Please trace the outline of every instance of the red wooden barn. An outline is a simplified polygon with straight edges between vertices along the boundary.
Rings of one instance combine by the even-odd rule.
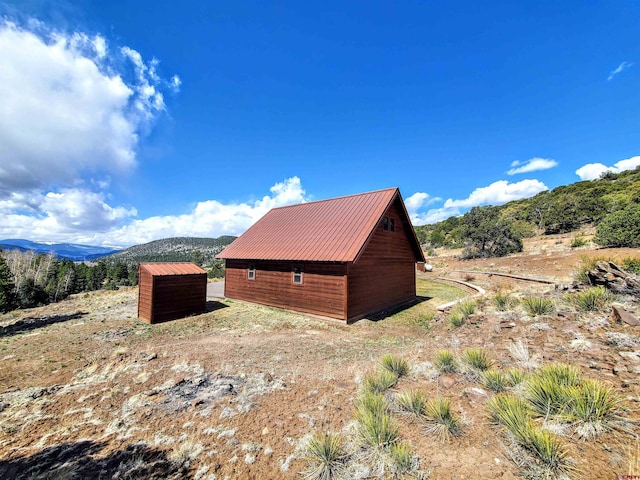
[[[166,263],[140,263],[138,270],[139,280],[138,317],[150,323],[157,323],[185,317],[191,315],[204,313],[206,309],[207,274],[204,270],[192,263],[176,262]]]
[[[225,297],[243,300],[350,321],[416,299],[415,263],[425,260],[398,188],[378,191],[272,209],[216,257],[226,260]]]

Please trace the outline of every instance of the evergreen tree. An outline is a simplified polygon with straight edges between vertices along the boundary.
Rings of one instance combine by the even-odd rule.
[[[15,288],[13,281],[13,276],[2,254],[2,250],[0,248],[0,312],[4,313],[12,310],[16,307]]]

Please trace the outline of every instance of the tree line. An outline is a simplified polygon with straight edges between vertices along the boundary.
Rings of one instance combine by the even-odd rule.
[[[122,262],[106,262],[102,260],[92,265],[60,258],[52,254],[37,254],[33,251],[5,250],[0,249],[0,312],[5,312],[18,308],[28,308],[60,301],[72,294],[102,289],[116,289],[121,286],[138,284],[137,266],[132,266]]]
[[[548,235],[575,231],[586,225],[596,225],[595,243],[608,247],[640,247],[640,168],[618,174],[608,173],[597,180],[579,182],[540,193],[531,198],[510,202],[501,206],[474,207],[462,216],[449,218],[435,224],[416,227],[416,233],[421,244],[428,248],[448,247],[453,248],[464,248],[463,256],[467,258],[480,257],[502,256],[522,250],[522,239],[539,234]]]

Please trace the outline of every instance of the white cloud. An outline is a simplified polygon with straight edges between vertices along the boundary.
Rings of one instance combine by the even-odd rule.
[[[552,159],[548,159],[536,157],[530,159],[525,162],[515,161],[511,164],[511,169],[507,171],[507,175],[512,175],[537,171],[545,170],[553,168],[557,166],[558,162]]]
[[[587,164],[577,169],[575,173],[579,176],[581,180],[594,180],[598,178],[603,174],[608,172],[617,173],[628,170],[632,170],[640,166],[640,156],[635,156],[630,158],[622,160],[609,167],[601,163],[595,163]]]
[[[419,212],[422,208],[435,202],[441,201],[441,198],[437,197],[432,197],[428,194],[423,192],[417,192],[403,200],[404,202],[408,213],[414,225],[427,223]]]
[[[618,65],[618,67],[612,71],[610,73],[607,79],[609,81],[610,81],[617,75],[627,69],[631,67],[633,64],[629,62],[624,61]]]
[[[422,212],[415,211],[412,215],[412,220],[415,225],[419,225],[435,223],[450,217],[460,215],[466,210],[474,206],[489,205],[500,205],[511,201],[530,197],[540,192],[548,190],[548,187],[538,180],[532,179],[528,179],[514,183],[510,183],[504,180],[497,181],[488,186],[475,189],[466,199],[447,199],[442,207]]]
[[[136,151],[141,134],[165,107],[160,89],[165,85],[156,72],[157,60],[146,64],[138,52],[128,47],[111,52],[105,38],[99,35],[91,37],[83,33],[65,34],[48,29],[40,22],[31,22],[28,29],[6,21],[0,24],[0,56],[2,63],[0,70],[0,100],[3,110],[0,120],[0,199],[15,192],[78,185],[87,174],[129,172],[136,164]],[[133,65],[134,75],[126,75],[127,62]]]
[[[252,202],[234,202],[225,204],[215,200],[200,201],[189,213],[175,216],[156,216],[143,219],[132,219],[137,213],[135,208],[111,207],[104,195],[81,189],[69,189],[43,194],[36,192],[16,193],[4,200],[0,200],[0,213],[5,221],[0,225],[0,238],[25,238],[37,241],[49,241],[122,246],[144,243],[161,238],[180,236],[216,237],[222,235],[239,235],[265,214],[271,208],[304,202],[307,196],[298,177],[291,177],[270,187],[270,194]],[[130,222],[123,226],[122,222]]]

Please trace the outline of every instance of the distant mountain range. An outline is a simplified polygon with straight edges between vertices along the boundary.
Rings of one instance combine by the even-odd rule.
[[[112,254],[104,258],[107,262],[114,261],[123,261],[129,264],[144,262],[193,262],[205,266],[211,266],[215,261],[215,256],[238,237],[232,236],[223,236],[216,238],[177,237],[158,240],[128,248]]]
[[[0,240],[0,248],[7,250],[33,251],[39,254],[53,253],[59,257],[77,261],[86,261],[102,259],[108,262],[122,261],[129,264],[133,264],[141,262],[167,262],[171,261],[194,262],[202,265],[209,266],[215,261],[214,257],[238,237],[232,236],[222,236],[217,238],[177,237],[158,240],[124,249],[118,249],[84,245],[64,243],[59,244],[53,243],[34,242],[21,239],[12,239]]]
[[[0,247],[4,250],[10,250],[17,249],[21,251],[34,251],[39,254],[45,254],[52,253],[59,257],[75,261],[80,261],[93,260],[119,251],[118,249],[67,243],[43,243],[20,239],[6,239],[0,241]]]

